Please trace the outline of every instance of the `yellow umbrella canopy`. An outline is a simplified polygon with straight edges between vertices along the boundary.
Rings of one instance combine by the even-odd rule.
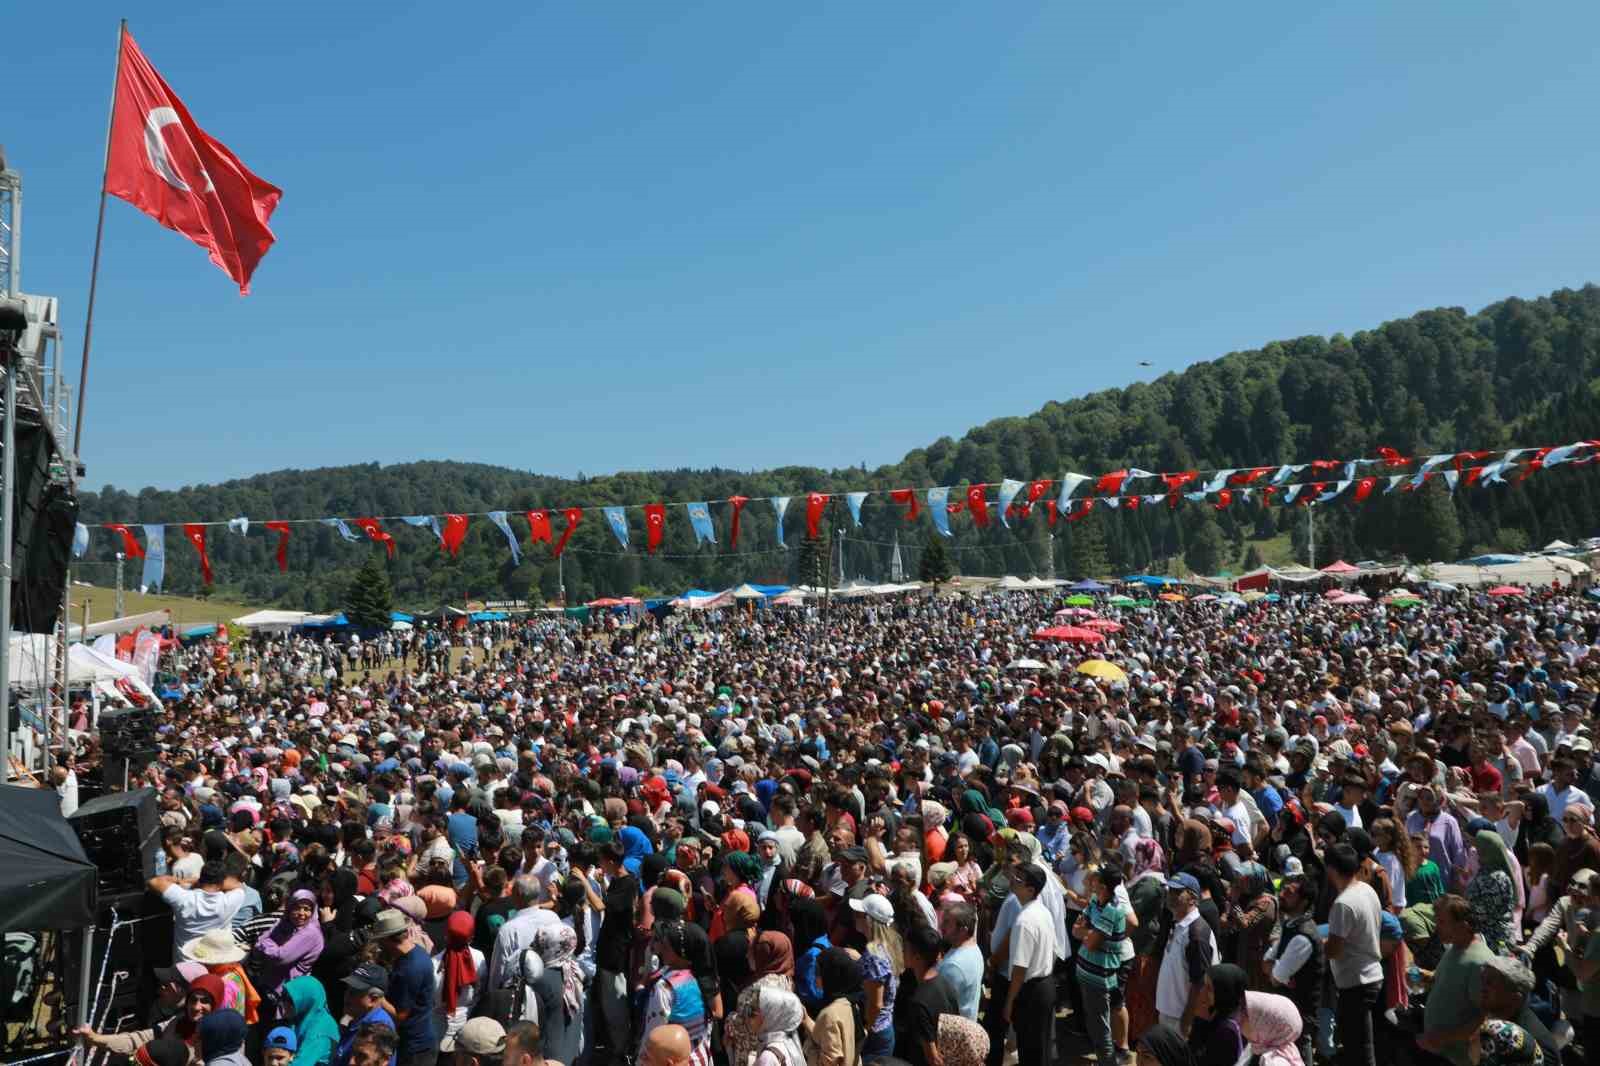
[[[1078,664],[1076,672],[1098,678],[1116,682],[1127,682],[1127,675],[1123,669],[1111,662],[1101,659],[1090,659]]]

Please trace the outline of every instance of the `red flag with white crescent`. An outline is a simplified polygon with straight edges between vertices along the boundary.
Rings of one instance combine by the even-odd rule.
[[[970,485],[966,492],[967,509],[972,513],[975,524],[981,528],[989,526],[990,519],[986,495],[987,484],[981,483]]]
[[[209,560],[206,545],[206,527],[201,524],[184,524],[183,529],[185,537],[195,546],[199,556],[203,580],[206,585],[213,584],[213,573]]]
[[[525,512],[530,526],[530,543],[552,543],[552,531],[548,511],[543,509]]]
[[[914,520],[919,516],[921,508],[916,491],[912,489],[896,489],[889,492],[890,499],[909,508],[903,515],[905,520],[910,521]]]
[[[393,537],[381,528],[381,524],[373,517],[355,518],[355,524],[372,540],[383,544],[389,557],[393,559],[395,552],[395,543]]]
[[[740,519],[743,508],[748,501],[747,497],[736,495],[729,497],[728,502],[732,508],[730,535],[730,548],[736,548],[740,529]]]
[[[468,528],[468,520],[466,516],[461,514],[446,514],[444,526],[441,537],[441,548],[452,556],[458,556]]]
[[[553,555],[559,557],[567,544],[575,529],[581,520],[583,513],[582,508],[570,507],[563,512],[566,525],[559,539],[553,549]]]
[[[660,544],[663,532],[665,515],[665,505],[660,503],[647,504],[643,508],[646,520],[647,540],[646,545],[648,553],[654,553]]]
[[[122,34],[105,176],[105,191],[130,203],[166,227],[180,233],[207,250],[212,261],[239,285],[241,294],[248,293],[251,273],[276,239],[267,224],[282,195],[281,190],[255,175],[225,146],[199,127],[185,106],[142,53],[126,29]]]
[[[276,549],[275,556],[280,572],[287,572],[287,547],[290,535],[290,528],[289,523],[282,521],[269,521],[265,523],[265,528],[279,534],[279,539]]]
[[[104,527],[117,533],[122,537],[125,555],[130,558],[143,558],[145,554],[143,549],[129,527],[124,524],[109,523]]]
[[[815,492],[807,494],[806,507],[806,519],[808,538],[815,540],[820,536],[820,522],[829,499],[828,495]]]

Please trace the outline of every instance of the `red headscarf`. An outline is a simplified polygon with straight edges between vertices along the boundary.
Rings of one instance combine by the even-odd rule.
[[[453,1013],[457,1007],[460,989],[475,984],[478,975],[471,953],[471,941],[475,926],[473,915],[469,912],[458,910],[451,913],[446,924],[446,946],[444,954],[442,995],[447,1012]]]

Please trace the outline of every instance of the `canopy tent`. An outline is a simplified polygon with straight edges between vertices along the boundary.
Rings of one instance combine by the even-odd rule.
[[[1047,669],[1049,665],[1037,659],[1027,658],[1021,658],[1008,663],[1005,670],[1017,672]]]
[[[670,601],[673,607],[694,610],[707,610],[729,606],[735,603],[731,590],[718,593],[709,593],[702,590],[691,590],[695,595],[687,594]]]
[[[1580,560],[1558,555],[1515,558],[1516,562],[1484,566],[1463,564],[1441,564],[1407,571],[1407,580],[1424,580],[1448,583],[1459,588],[1480,588],[1506,584],[1531,586],[1569,585],[1576,579],[1592,574],[1590,566]]]
[[[301,625],[310,616],[308,612],[285,610],[260,610],[232,620],[234,624],[248,629],[274,632],[285,631]]]
[[[999,580],[997,587],[1002,590],[1007,591],[1025,591],[1029,589],[1027,581],[1012,575],[1006,575]]]
[[[1575,546],[1559,539],[1557,539],[1544,546],[1542,551],[1547,552],[1554,552],[1575,550]]]
[[[1100,592],[1108,590],[1108,586],[1092,579],[1085,579],[1068,586],[1069,591],[1078,592]]]
[[[0,785],[0,931],[80,928],[93,925],[96,919],[98,870],[88,859],[75,832],[60,813],[60,801],[53,789],[37,789]]]
[[[55,681],[51,667],[55,650],[55,637],[48,634],[13,634],[9,649],[11,684],[20,691],[42,691]],[[88,644],[69,645],[67,658],[69,687],[86,687],[101,682],[115,682],[126,679],[135,681],[138,688],[154,700],[154,695],[143,682],[139,668],[98,651]]]
[[[1321,572],[1325,574],[1337,576],[1359,573],[1359,568],[1342,560],[1339,560],[1322,568]]]
[[[769,594],[765,593],[748,583],[744,583],[734,588],[727,594],[737,601],[755,601],[767,599]]]
[[[106,634],[121,634],[135,631],[140,628],[163,628],[171,623],[171,611],[163,609],[151,612],[145,612],[99,622],[94,622],[85,627],[81,625],[68,624],[68,641],[91,640]]]
[[[1125,583],[1144,585],[1150,587],[1159,587],[1182,584],[1177,578],[1155,575],[1137,574],[1128,576],[1123,579]]]

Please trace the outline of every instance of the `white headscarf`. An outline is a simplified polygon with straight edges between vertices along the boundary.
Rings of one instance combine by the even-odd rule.
[[[768,986],[759,986],[757,1004],[761,1017],[761,1027],[758,1034],[762,1050],[770,1049],[776,1052],[788,1066],[804,1066],[805,1054],[796,1033],[804,1017],[804,1009],[798,997],[791,992]]]

